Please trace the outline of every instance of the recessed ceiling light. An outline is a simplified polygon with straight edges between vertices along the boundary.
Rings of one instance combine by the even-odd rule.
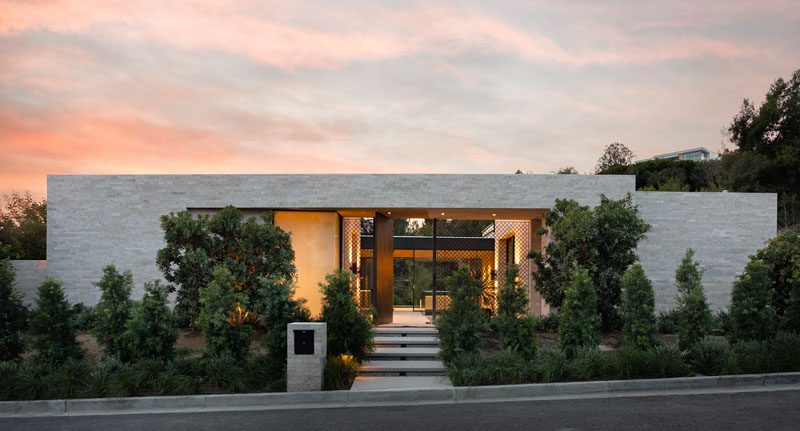
[[[390,210],[387,214],[390,215],[392,214]]]
[[[492,216],[496,216],[497,214],[496,213],[492,213]]]
[[[445,212],[442,212],[441,215],[444,216],[445,214]]]

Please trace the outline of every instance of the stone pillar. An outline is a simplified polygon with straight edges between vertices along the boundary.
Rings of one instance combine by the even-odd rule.
[[[321,391],[323,383],[323,372],[326,360],[327,350],[327,323],[295,322],[287,325],[287,392]]]

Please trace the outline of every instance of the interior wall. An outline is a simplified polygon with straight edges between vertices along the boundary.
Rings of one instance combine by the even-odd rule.
[[[295,254],[295,263],[297,270],[297,286],[295,296],[306,299],[306,304],[313,315],[321,314],[322,298],[319,283],[324,282],[326,275],[338,269],[340,254],[340,218],[336,212],[288,211],[275,211],[275,224],[291,234],[291,241]]]

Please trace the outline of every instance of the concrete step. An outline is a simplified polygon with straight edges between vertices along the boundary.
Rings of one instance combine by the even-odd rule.
[[[437,328],[419,327],[379,327],[374,327],[373,332],[376,336],[385,337],[393,336],[394,337],[399,337],[420,336],[435,337],[438,333]]]
[[[439,342],[436,337],[428,336],[408,336],[404,337],[390,336],[376,336],[374,339],[374,345],[380,347],[384,346],[406,347],[438,346]]]
[[[360,366],[359,374],[366,376],[436,376],[445,374],[446,369],[440,361],[428,360],[390,361],[388,360],[374,360],[365,362]]]
[[[439,352],[439,347],[379,347],[369,354],[369,357],[373,359],[405,361],[422,360],[434,360]]]
[[[387,389],[448,388],[452,387],[452,384],[447,376],[418,376],[414,377],[410,376],[403,377],[391,376],[366,376],[360,375],[355,380],[351,388],[352,391],[366,390]]]

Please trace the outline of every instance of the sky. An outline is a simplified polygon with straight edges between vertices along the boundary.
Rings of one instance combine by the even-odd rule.
[[[46,174],[186,173],[512,173],[517,170],[546,174],[568,165],[590,174],[605,145],[617,141],[631,148],[637,158],[700,146],[716,151],[729,144],[724,132],[746,97],[759,103],[773,81],[800,68],[800,9],[799,1],[492,1],[268,1],[0,0],[0,192],[29,191],[37,197],[46,196]]]

